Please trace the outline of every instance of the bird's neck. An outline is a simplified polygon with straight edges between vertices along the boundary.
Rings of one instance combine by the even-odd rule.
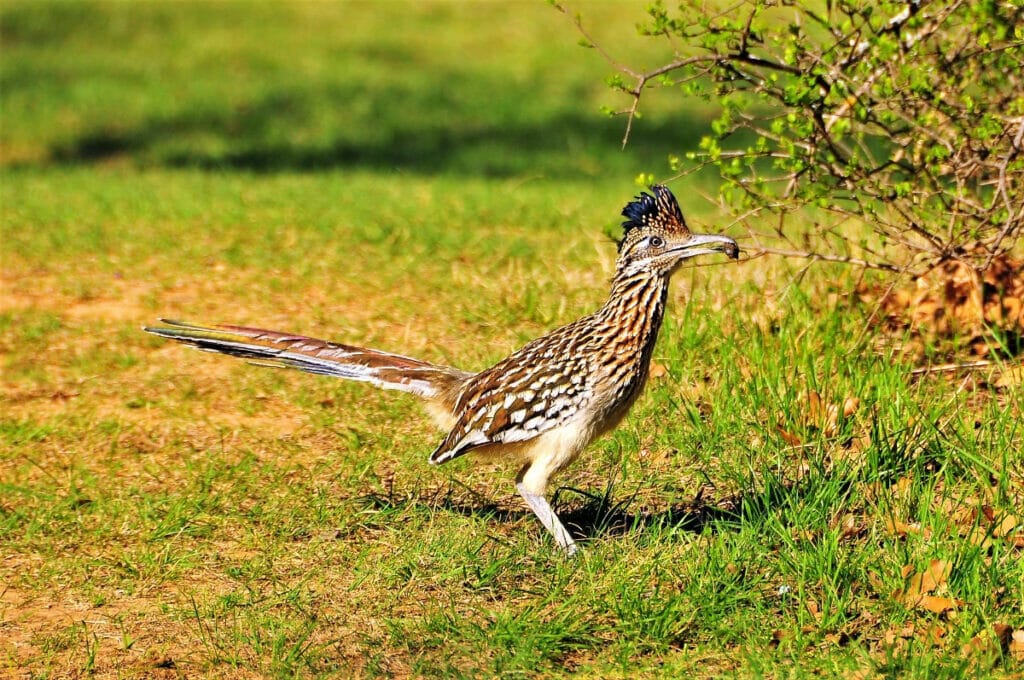
[[[622,351],[640,351],[645,361],[649,359],[663,319],[670,276],[658,273],[646,272],[623,273],[619,271],[613,280],[610,295],[604,306],[595,315],[600,325],[605,326],[609,333],[609,340],[622,345]]]

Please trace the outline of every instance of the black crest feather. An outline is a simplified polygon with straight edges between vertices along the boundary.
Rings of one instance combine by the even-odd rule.
[[[624,207],[621,214],[628,219],[622,224],[624,231],[624,238],[633,229],[644,227],[658,227],[664,229],[676,231],[688,231],[683,216],[676,199],[670,190],[663,185],[651,185],[652,195],[642,191],[635,200]]]

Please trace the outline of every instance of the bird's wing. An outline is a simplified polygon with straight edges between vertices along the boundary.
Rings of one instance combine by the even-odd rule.
[[[430,457],[430,463],[439,464],[460,456],[474,449],[492,444],[505,444],[528,441],[571,420],[589,400],[589,387],[585,381],[584,357],[570,352],[558,354],[566,359],[555,363],[548,357],[536,356],[529,345],[504,361],[474,377],[463,391],[456,405],[456,424]]]
[[[432,364],[408,357],[372,349],[340,344],[303,336],[256,328],[228,325],[204,326],[178,321],[160,319],[164,326],[143,328],[148,332],[205,350],[249,359],[255,364],[274,367],[292,368],[316,374],[367,382],[381,388],[404,391],[428,399],[440,398],[455,383],[466,380],[471,374],[454,368]]]

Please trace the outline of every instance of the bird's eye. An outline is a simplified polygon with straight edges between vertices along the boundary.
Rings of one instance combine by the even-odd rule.
[[[664,239],[658,236],[652,236],[649,241],[649,245],[653,248],[662,248],[665,244]]]

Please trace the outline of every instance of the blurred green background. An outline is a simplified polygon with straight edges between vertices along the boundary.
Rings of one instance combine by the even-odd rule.
[[[130,161],[139,166],[248,170],[258,172],[363,168],[395,173],[438,173],[477,177],[581,178],[614,175],[618,182],[639,172],[666,168],[666,155],[694,147],[704,124],[699,112],[678,108],[688,102],[651,100],[625,151],[619,149],[626,119],[602,115],[601,107],[621,108],[627,101],[603,84],[612,69],[595,50],[579,47],[579,35],[566,16],[544,2],[459,3],[451,2],[354,2],[331,3],[145,2],[4,3],[0,25],[2,43],[0,156],[7,167]],[[665,58],[667,44],[639,38],[634,26],[643,19],[642,2],[591,3],[584,8],[587,25],[632,64],[650,66]]]

